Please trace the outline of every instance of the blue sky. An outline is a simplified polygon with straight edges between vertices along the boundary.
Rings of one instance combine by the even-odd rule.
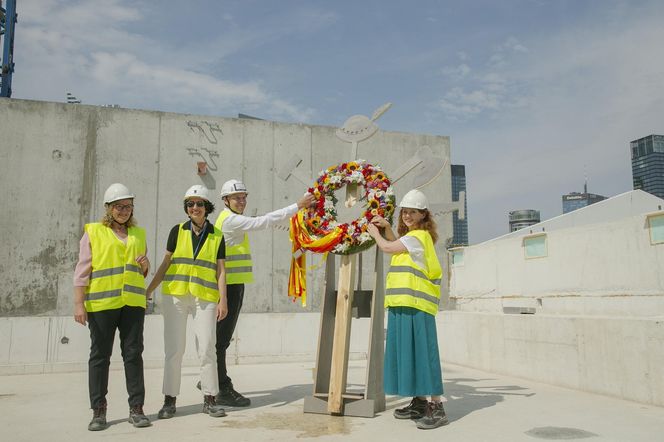
[[[628,141],[653,133],[664,133],[664,1],[505,0],[499,1],[228,1],[18,0],[13,98],[63,101],[68,90],[88,104],[118,104],[125,107],[234,117],[240,112],[278,121],[339,126],[350,114],[370,114],[386,101],[394,105],[378,122],[381,129],[451,136],[452,163],[466,165],[470,239],[473,244],[507,232],[507,211],[524,208],[540,209],[543,220],[561,214],[561,194],[582,190],[585,173],[591,192],[611,196],[632,189]]]

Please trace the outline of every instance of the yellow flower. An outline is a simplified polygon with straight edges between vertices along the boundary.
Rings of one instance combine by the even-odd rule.
[[[346,168],[348,171],[352,172],[358,169],[359,167],[358,163],[352,161],[347,163]]]

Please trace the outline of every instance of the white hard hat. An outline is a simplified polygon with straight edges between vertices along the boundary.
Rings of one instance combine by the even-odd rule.
[[[417,189],[413,189],[406,193],[400,202],[399,207],[406,208],[412,208],[422,210],[427,209],[428,203],[426,196],[421,191]]]
[[[191,197],[199,197],[209,202],[210,201],[209,190],[205,186],[201,185],[192,185],[186,192],[184,196],[184,201]]]
[[[243,182],[238,180],[232,179],[227,181],[222,185],[221,192],[220,196],[223,198],[230,195],[239,193],[243,193],[248,194],[246,187]]]
[[[104,194],[104,203],[109,204],[116,201],[126,199],[131,199],[135,198],[135,195],[131,193],[129,189],[124,185],[119,183],[115,183],[110,185],[107,189]]]

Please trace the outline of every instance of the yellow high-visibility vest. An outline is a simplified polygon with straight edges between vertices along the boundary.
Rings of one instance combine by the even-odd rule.
[[[229,247],[227,244],[226,251],[226,258],[225,262],[226,274],[226,280],[227,284],[232,284],[253,283],[252,262],[248,236],[245,232],[242,243]],[[215,226],[223,231],[223,223],[233,212],[227,208],[220,213],[216,221]]]
[[[189,293],[203,300],[211,302],[218,302],[220,297],[217,280],[217,254],[223,237],[221,231],[215,227],[213,232],[209,232],[195,259],[193,247],[191,230],[184,230],[185,222],[179,225],[178,237],[175,250],[171,257],[170,264],[163,279],[162,288],[162,294],[181,296]]]
[[[85,230],[90,240],[92,259],[92,265],[89,284],[86,289],[85,306],[87,312],[95,312],[120,308],[126,305],[146,308],[145,285],[144,277],[140,266],[135,260],[138,256],[146,254],[146,242],[144,229],[137,227],[129,227],[126,244],[113,233],[112,229],[100,223],[85,224]]]
[[[412,307],[430,314],[436,315],[440,298],[440,286],[442,274],[442,269],[437,257],[431,236],[426,230],[412,230],[405,236],[413,236],[419,239],[424,247],[424,258],[427,265],[426,270],[415,264],[408,252],[397,253],[392,256],[391,263],[386,282],[385,307],[394,307],[399,306]]]

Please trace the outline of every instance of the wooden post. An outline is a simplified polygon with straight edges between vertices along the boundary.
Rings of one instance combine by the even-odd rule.
[[[372,301],[370,336],[365,385],[365,398],[374,401],[374,412],[385,410],[385,398],[383,382],[384,342],[385,338],[384,325],[384,287],[383,264],[383,252],[376,246],[374,278]]]
[[[334,334],[329,388],[328,409],[330,413],[341,414],[343,407],[343,400],[342,396],[345,392],[347,377],[350,336],[351,312],[356,270],[356,255],[343,255],[341,259],[341,263],[339,271],[339,282],[337,296]]]

